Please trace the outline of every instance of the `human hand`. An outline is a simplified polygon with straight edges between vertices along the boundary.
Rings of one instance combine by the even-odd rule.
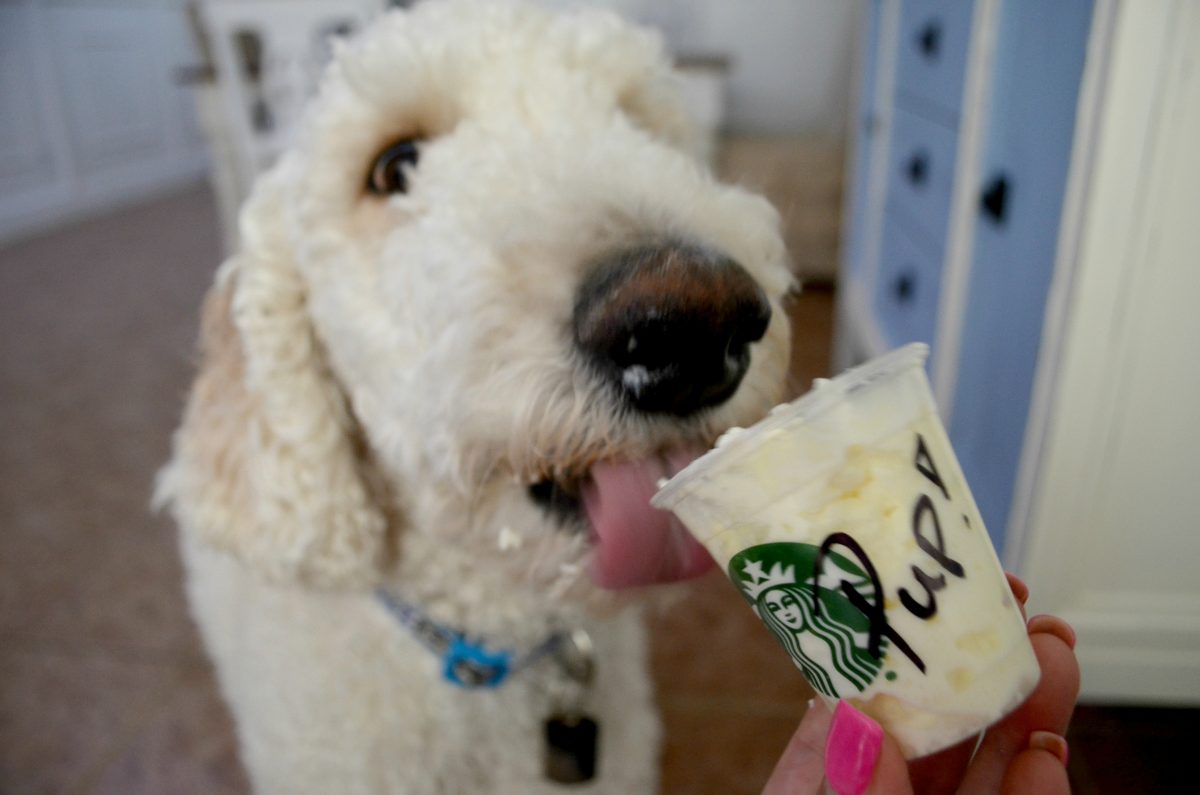
[[[841,795],[941,795],[949,793],[999,793],[1003,795],[1060,795],[1071,792],[1066,772],[1067,744],[1063,739],[1079,690],[1079,666],[1074,654],[1075,634],[1068,624],[1053,616],[1037,616],[1027,621],[1028,632],[1041,670],[1041,680],[1031,696],[1015,711],[989,729],[974,756],[975,737],[941,752],[906,763],[899,749],[876,722],[843,701],[833,713],[819,700],[809,709],[763,791],[763,795],[816,795],[822,792],[822,782],[828,780],[831,789]],[[1010,587],[1023,608],[1029,591],[1017,577],[1009,575]]]

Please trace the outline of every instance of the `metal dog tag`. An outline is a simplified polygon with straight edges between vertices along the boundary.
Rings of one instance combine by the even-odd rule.
[[[550,717],[545,723],[545,775],[551,781],[562,784],[578,784],[590,781],[595,775],[598,727],[595,721],[585,716],[571,717],[563,715]]]
[[[585,695],[594,675],[594,656],[590,637],[583,630],[577,630],[567,637],[556,652],[555,658],[565,675],[563,689],[554,695],[558,706],[546,721],[544,728],[544,775],[551,781],[562,784],[582,784],[595,778],[599,732],[598,724],[581,709]]]

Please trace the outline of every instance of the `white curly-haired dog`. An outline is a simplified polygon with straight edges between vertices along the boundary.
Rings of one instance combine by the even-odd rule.
[[[287,793],[542,793],[579,780],[573,791],[632,794],[657,788],[659,738],[640,616],[610,590],[693,575],[712,563],[686,533],[646,503],[658,480],[731,425],[752,423],[781,397],[790,336],[780,301],[792,283],[775,211],[762,199],[716,182],[690,152],[690,131],[659,39],[596,9],[559,14],[516,2],[432,1],[391,13],[339,50],[290,152],[259,182],[241,217],[242,250],[222,267],[204,309],[201,368],[159,488],[181,525],[191,604],[237,724],[244,760],[257,791]]]

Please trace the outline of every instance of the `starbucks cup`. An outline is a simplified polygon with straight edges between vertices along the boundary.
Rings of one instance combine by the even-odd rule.
[[[881,723],[909,759],[933,753],[975,734],[1017,707],[1036,686],[1040,673],[1022,618],[939,417],[923,367],[928,347],[914,343],[823,383],[751,428],[729,432],[713,449],[668,481],[653,498],[653,506],[674,512],[706,547],[813,686],[829,704],[844,698]]]

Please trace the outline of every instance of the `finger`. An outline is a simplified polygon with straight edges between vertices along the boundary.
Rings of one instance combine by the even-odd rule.
[[[1075,632],[1069,624],[1056,616],[1048,615],[1037,615],[1027,621],[1027,631],[1031,636],[1038,633],[1046,633],[1060,638],[1070,649],[1074,650],[1077,640]]]
[[[932,755],[909,761],[909,773],[914,791],[927,795],[947,795],[957,790],[977,745],[980,737],[974,736],[951,748]],[[1025,619],[1025,607],[1029,594],[1028,586],[1018,577],[1011,573],[1006,573],[1008,585]]]
[[[945,795],[956,792],[980,738],[976,735],[943,751],[907,762],[909,774],[914,792],[924,795]]]
[[[1018,603],[1023,619],[1027,618],[1025,606],[1029,596],[1029,588],[1021,579],[1012,573],[1006,572],[1006,577],[1011,590]]]
[[[1068,756],[1066,741],[1061,736],[1047,732],[1035,732],[1030,738],[1030,746],[1015,757],[1005,776],[1000,795],[1070,795],[1070,786],[1066,767]]]
[[[832,716],[828,707],[819,699],[811,703],[797,730],[792,737],[763,791],[763,795],[808,795],[818,793],[824,777],[824,746]]]
[[[886,734],[878,723],[843,700],[838,705],[831,722],[825,746],[825,776],[830,788],[839,795],[863,795],[870,793],[877,795],[911,795],[912,791],[904,758],[896,743]]]
[[[1029,622],[1032,629],[1030,637],[1041,672],[1039,683],[1029,698],[1015,711],[989,730],[964,779],[963,792],[995,792],[1004,780],[1005,772],[1017,755],[1026,749],[1031,733],[1042,731],[1064,735],[1079,691],[1079,667],[1071,645],[1075,635],[1061,619],[1039,616]]]
[[[908,767],[901,751],[893,739],[885,734],[874,774],[865,795],[912,795],[923,790],[915,790],[908,773]]]

